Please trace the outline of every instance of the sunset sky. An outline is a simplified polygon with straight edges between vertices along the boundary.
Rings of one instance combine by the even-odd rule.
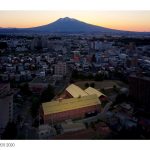
[[[0,11],[0,27],[16,27],[18,28],[31,27],[43,25],[50,23],[60,18],[67,17],[73,18],[92,24],[110,28],[123,30],[134,31],[149,31],[150,33],[150,11],[8,11],[4,10],[6,11]]]

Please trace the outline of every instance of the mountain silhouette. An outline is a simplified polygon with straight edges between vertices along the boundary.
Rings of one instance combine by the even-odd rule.
[[[90,24],[80,21],[79,20],[67,17],[63,18],[61,18],[49,24],[36,27],[26,28],[0,28],[0,33],[112,33],[110,34],[117,33],[126,33],[124,34],[132,33],[149,34],[150,32],[137,32],[125,31],[113,29],[103,27]]]
[[[102,27],[89,24],[78,20],[67,17],[63,18],[61,18],[52,23],[45,25],[37,27],[29,28],[27,28],[33,31],[51,32],[71,32],[75,33],[82,32],[109,32],[116,31],[118,30],[114,30],[107,28]]]

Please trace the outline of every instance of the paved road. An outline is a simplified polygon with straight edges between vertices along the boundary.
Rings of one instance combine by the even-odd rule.
[[[105,113],[100,113],[95,116],[91,117],[90,117],[83,119],[75,121],[73,122],[83,123],[87,123],[96,122],[98,120],[104,120],[106,116]]]

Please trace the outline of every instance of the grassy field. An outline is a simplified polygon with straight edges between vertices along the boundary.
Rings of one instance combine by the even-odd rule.
[[[105,80],[103,81],[81,81],[75,82],[75,84],[83,89],[87,89],[86,88],[85,84],[88,83],[90,84],[93,83],[95,84],[95,88],[99,90],[103,89],[112,88],[114,87],[112,86],[115,86],[119,88],[128,86],[126,85],[120,81],[110,80]]]
[[[127,87],[127,85],[120,81],[116,80],[111,80],[97,81],[93,81],[89,80],[91,81],[87,80],[89,81],[78,81],[73,84],[75,84],[84,90],[84,89],[88,88],[85,86],[87,82],[90,86],[91,83],[94,83],[94,88],[95,88],[103,93],[108,96],[113,96],[111,95],[117,94],[117,93],[116,89],[115,91],[113,87],[115,86],[118,90],[119,89],[123,87]]]

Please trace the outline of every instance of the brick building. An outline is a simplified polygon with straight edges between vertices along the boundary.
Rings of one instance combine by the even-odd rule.
[[[55,101],[47,102],[42,104],[42,114],[44,121],[44,123],[55,123],[64,121],[70,119],[76,119],[83,118],[89,113],[93,113],[97,112],[97,113],[101,111],[101,103],[99,100],[99,99],[96,94],[92,95],[89,95],[81,97],[75,98],[64,99],[60,101]]]
[[[90,87],[89,87],[84,90],[80,88],[81,87],[74,85],[76,84],[73,84],[69,85],[66,89],[64,93],[64,97],[62,98],[74,98],[72,97],[76,98],[80,97],[85,96],[96,94],[97,96],[100,100],[100,101],[104,101],[107,100],[107,96],[105,95],[101,92],[94,88]]]
[[[96,94],[98,98],[99,98],[101,102],[104,101],[108,100],[107,96],[101,92],[94,88],[90,87],[88,87],[88,88],[84,90],[88,95]]]
[[[65,91],[65,98],[76,98],[84,96],[88,96],[88,94],[83,90],[79,87],[74,84],[72,84],[68,86]]]

